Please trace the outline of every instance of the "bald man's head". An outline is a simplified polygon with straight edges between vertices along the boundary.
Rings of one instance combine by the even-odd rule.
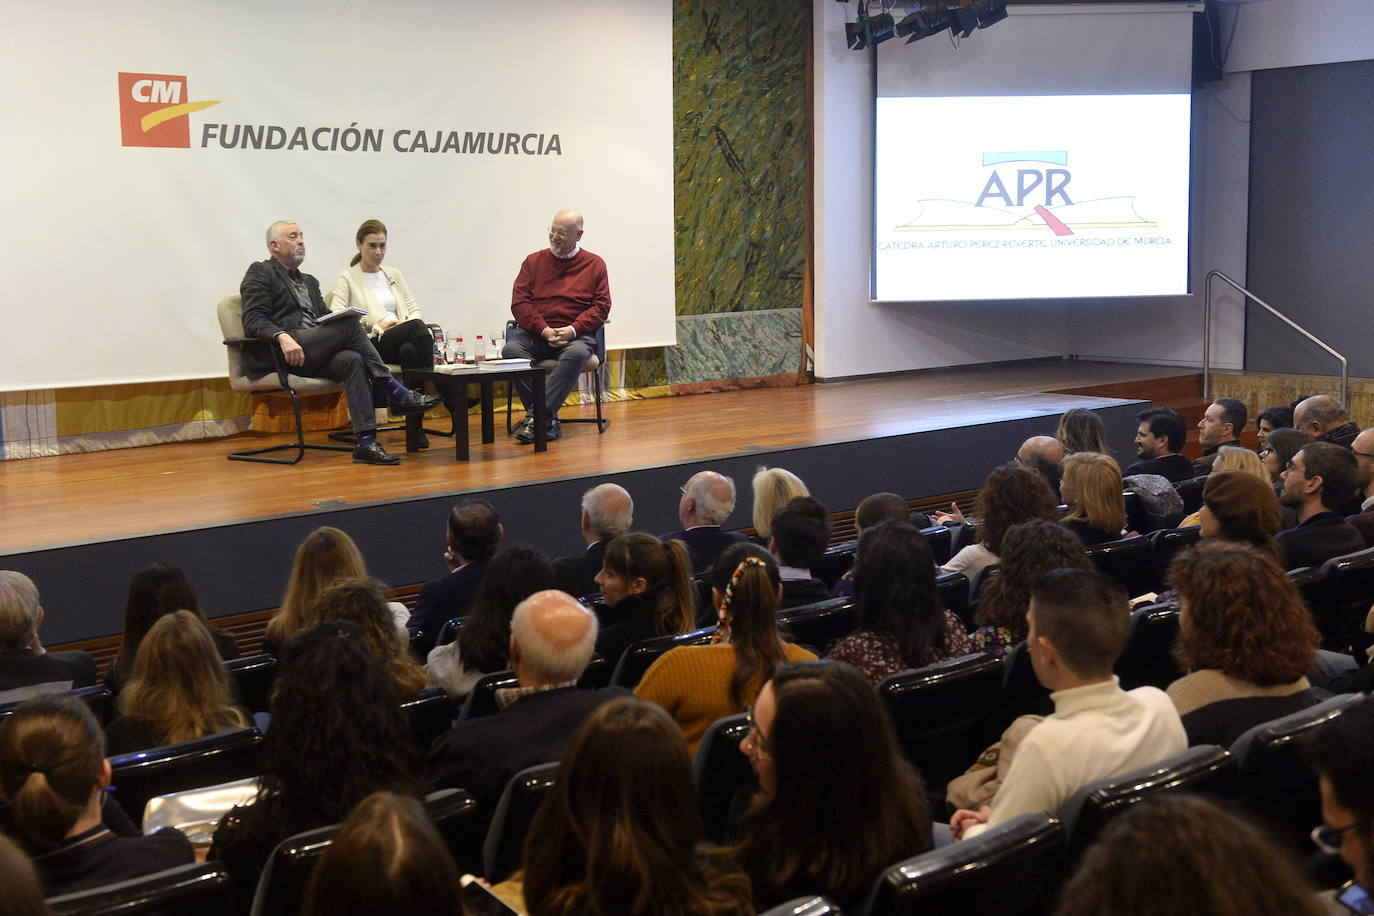
[[[531,595],[516,607],[511,620],[511,661],[522,686],[532,686],[562,683],[579,677],[593,655],[598,629],[597,617],[567,593],[556,590],[545,590]]]
[[[1306,433],[1311,438],[1315,438],[1336,427],[1349,422],[1348,414],[1340,402],[1326,395],[1316,395],[1307,398],[1298,403],[1294,409],[1294,427]]]

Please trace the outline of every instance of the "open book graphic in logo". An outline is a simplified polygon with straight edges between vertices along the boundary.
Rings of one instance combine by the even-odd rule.
[[[1076,229],[1154,228],[1158,223],[1143,218],[1135,211],[1135,196],[1108,197],[1076,202],[1070,199],[1067,188],[1072,180],[1067,151],[1037,151],[1033,152],[992,152],[983,154],[983,167],[993,167],[976,201],[944,199],[922,199],[918,201],[921,209],[916,217],[894,227],[898,231],[1040,230],[1048,228],[1057,236],[1073,235]],[[1008,163],[1018,163],[1014,177],[995,168]],[[1030,163],[1045,163],[1044,167],[1036,166]]]

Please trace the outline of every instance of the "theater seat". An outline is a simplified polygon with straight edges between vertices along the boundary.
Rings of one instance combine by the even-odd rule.
[[[1330,559],[1322,565],[1321,572],[1326,578],[1317,606],[1311,608],[1322,637],[1322,648],[1348,654],[1362,631],[1366,616],[1374,599],[1374,548]]]
[[[439,631],[435,643],[435,647],[449,644],[456,640],[466,617],[455,617],[444,622]]]
[[[970,611],[970,582],[962,573],[952,572],[937,575],[935,579],[936,592],[946,610],[961,618],[967,629],[972,622]]]
[[[1026,641],[1015,644],[1002,660],[1004,672],[1001,702],[994,718],[995,723],[990,729],[994,741],[1018,717],[1024,715],[1049,715],[1053,713],[1053,703],[1050,697],[1050,691],[1040,684],[1034,672]]]
[[[813,649],[817,655],[823,655],[839,640],[850,634],[856,628],[855,609],[853,597],[841,597],[785,610],[778,613],[778,621],[784,635],[799,645]]]
[[[114,796],[135,824],[141,823],[147,799],[184,790],[211,786],[259,775],[259,755],[262,736],[256,728],[248,727],[225,731],[187,742],[111,757],[112,778],[111,785]]]
[[[1151,558],[1151,542],[1145,535],[1137,536],[1098,544],[1086,548],[1086,554],[1098,570],[1111,576],[1119,582],[1129,595],[1138,595],[1157,590],[1158,584]]]
[[[698,746],[693,762],[699,805],[707,839],[715,843],[721,843],[733,801],[740,790],[756,782],[752,767],[740,747],[751,728],[747,714],[740,714],[717,720],[706,730]]]
[[[250,712],[265,712],[269,710],[271,693],[277,675],[278,661],[272,654],[261,654],[230,660],[225,663],[238,703]]]
[[[1169,528],[1153,532],[1148,536],[1150,543],[1150,563],[1157,577],[1157,584],[1162,587],[1168,585],[1165,581],[1169,566],[1180,551],[1197,543],[1201,536],[1200,524],[1182,528]]]
[[[463,702],[458,717],[458,721],[494,715],[498,710],[495,696],[497,690],[508,688],[518,688],[519,682],[513,670],[503,670],[482,676],[474,685]]]
[[[401,710],[407,721],[411,737],[417,748],[422,752],[428,749],[435,739],[449,730],[452,725],[454,716],[453,703],[441,687],[432,687],[418,693],[401,703]]]
[[[921,529],[921,533],[925,538],[931,550],[932,556],[937,565],[941,565],[947,562],[952,555],[953,534],[947,526],[941,525],[933,525]]]
[[[708,627],[681,634],[653,638],[634,643],[626,649],[617,663],[610,680],[610,684],[633,690],[638,684],[647,670],[658,657],[679,646],[696,646],[709,644],[715,632],[715,627]]]
[[[1023,814],[965,841],[941,847],[887,868],[877,882],[868,916],[925,916],[929,914],[963,914],[994,913],[1000,916],[1039,916],[1050,911],[1066,871],[1065,833],[1058,820],[1043,814]]]
[[[1143,686],[1152,686],[1163,689],[1186,673],[1172,655],[1179,628],[1179,607],[1171,605],[1151,605],[1133,610],[1126,643],[1115,667],[1123,689],[1128,690]]]
[[[133,879],[51,898],[47,902],[54,916],[139,916],[145,914],[192,913],[196,916],[230,916],[234,913],[231,879],[227,868],[222,862],[189,864]]]
[[[517,774],[506,787],[496,808],[483,846],[484,876],[492,885],[504,880],[521,867],[524,842],[538,807],[553,791],[559,764],[555,762],[530,767]]]
[[[833,589],[843,574],[851,568],[857,548],[857,541],[850,541],[829,546],[824,553],[819,563],[815,564],[811,570],[813,576],[825,583],[828,588]]]
[[[769,909],[758,916],[840,916],[841,910],[836,904],[824,897],[801,897]]]
[[[40,695],[52,695],[77,698],[86,704],[99,723],[103,726],[113,718],[114,698],[110,688],[102,683],[66,691],[36,691],[19,699],[0,704],[0,722],[12,714],[17,707],[28,699]],[[14,694],[13,690],[6,693]]]

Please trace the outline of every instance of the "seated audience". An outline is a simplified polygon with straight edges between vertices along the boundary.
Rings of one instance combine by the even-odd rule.
[[[537,550],[526,545],[517,545],[500,551],[492,558],[456,638],[448,644],[436,647],[429,652],[425,665],[435,681],[452,697],[465,697],[482,676],[509,668],[510,620],[516,606],[531,594],[556,587],[556,575],[552,566]]]
[[[1266,445],[1258,453],[1267,474],[1275,486],[1276,494],[1281,493],[1282,489],[1281,475],[1294,455],[1309,441],[1306,435],[1292,428],[1284,427],[1272,431],[1267,438]]]
[[[1335,399],[1325,395],[1315,395],[1302,400],[1294,408],[1292,426],[1307,435],[1312,441],[1327,442],[1349,449],[1360,430],[1359,426],[1351,421],[1343,405]]]
[[[412,656],[387,607],[387,603],[381,590],[372,580],[357,578],[340,580],[320,593],[306,613],[308,625],[313,626],[322,622],[348,622],[361,633],[374,657],[393,679],[401,696],[408,697],[433,685],[430,675]]]
[[[605,606],[596,643],[597,652],[613,665],[632,644],[646,639],[690,631],[695,626],[695,608],[690,569],[691,560],[685,545],[679,540],[662,541],[646,533],[630,533],[617,538],[608,545],[603,557],[603,568],[596,578]]]
[[[855,517],[856,540],[861,537],[864,530],[886,521],[896,521],[909,522],[923,528],[913,517],[906,500],[894,493],[884,492],[871,495],[862,500],[856,510]],[[845,572],[837,583],[832,593],[834,597],[853,595],[853,571],[852,567]],[[921,516],[927,524],[931,520],[927,517]]]
[[[811,495],[803,481],[793,473],[781,468],[760,467],[753,477],[751,483],[753,494],[753,509],[752,520],[755,531],[754,541],[766,547],[772,535],[772,521],[778,511],[792,499]]]
[[[1241,914],[1283,914],[1287,916],[1321,916],[1325,911],[1292,863],[1257,829],[1204,797],[1168,793],[1135,805],[1110,821],[1095,844],[1088,849],[1072,879],[1063,890],[1056,916],[1172,916],[1183,912],[1197,916],[1237,916]]]
[[[935,586],[935,570],[926,538],[908,522],[888,522],[866,530],[859,543],[854,574],[856,630],[833,646],[827,657],[850,663],[876,684],[887,676],[974,652],[960,618],[942,607]]]
[[[247,715],[233,705],[229,679],[207,627],[194,613],[184,609],[162,616],[145,634],[130,677],[118,699],[119,716],[106,727],[109,752],[116,755],[190,740],[251,724]]]
[[[977,542],[962,548],[939,570],[944,573],[959,572],[970,578],[985,567],[1000,562],[1001,543],[1007,529],[1014,525],[1033,519],[1057,520],[1059,516],[1055,494],[1035,473],[1008,463],[990,472],[978,497],[976,512],[982,523],[975,529]]]
[[[747,539],[742,533],[725,531],[721,526],[734,509],[736,498],[735,486],[732,479],[711,471],[702,471],[692,476],[683,487],[678,509],[678,516],[683,529],[660,536],[663,541],[682,540],[692,555],[692,572],[702,572],[710,568],[720,553],[733,544]]]
[[[227,660],[238,658],[240,653],[234,638],[226,632],[208,623],[200,609],[195,590],[185,570],[176,562],[159,562],[143,568],[136,573],[131,582],[126,603],[123,638],[119,650],[102,680],[117,695],[132,671],[141,642],[155,622],[163,616],[179,610],[189,611],[205,623],[221,658]]]
[[[434,647],[439,631],[447,620],[464,616],[475,599],[487,565],[495,554],[504,533],[495,509],[483,499],[466,498],[453,507],[447,520],[445,560],[449,570],[446,574],[429,581],[421,588],[413,614],[406,622],[413,646],[423,658]]]
[[[507,783],[515,774],[530,766],[560,760],[574,731],[591,712],[608,700],[631,695],[619,686],[595,691],[577,689],[576,683],[591,658],[598,630],[596,616],[566,593],[546,589],[520,602],[513,615],[508,645],[519,688],[500,691],[496,697],[501,710],[495,715],[463,720],[434,742],[424,764],[424,773],[436,788],[459,787],[467,789],[479,803],[484,820],[489,820]]]
[[[258,792],[251,805],[234,807],[220,820],[208,858],[225,862],[231,871],[239,911],[247,913],[262,867],[278,842],[299,832],[344,821],[355,806],[374,791],[389,790],[418,795],[423,789],[416,776],[416,755],[400,705],[401,695],[357,628],[346,622],[321,623],[295,637],[284,650],[271,703],[272,723],[262,745]]]
[[[52,916],[52,912],[45,901],[39,878],[32,861],[17,845],[4,834],[0,834],[0,873],[6,877],[0,884],[0,911],[10,916]]]
[[[94,685],[97,676],[96,665],[91,655],[83,651],[47,652],[37,634],[45,616],[37,588],[30,578],[16,571],[0,570],[0,703],[18,701],[42,692],[64,691]]]
[[[1164,692],[1150,686],[1123,692],[1113,669],[1126,641],[1129,625],[1129,609],[1124,591],[1111,577],[1095,570],[1060,569],[1043,575],[1033,588],[1028,616],[1030,657],[1038,681],[1051,692],[1055,712],[1030,730],[1021,742],[991,805],[975,811],[960,809],[950,821],[956,839],[965,838],[1024,813],[1054,813],[1076,790],[1090,783],[1146,766],[1185,750],[1188,740],[1176,709]]]
[[[1240,435],[1247,423],[1247,410],[1243,401],[1228,397],[1218,397],[1207,407],[1198,425],[1199,433],[1199,443],[1202,447],[1202,455],[1193,462],[1193,476],[1203,476],[1210,473],[1220,447],[1224,445],[1240,445]]]
[[[633,501],[629,493],[619,485],[607,483],[589,489],[582,495],[580,530],[587,547],[581,553],[552,560],[558,588],[576,597],[590,595],[599,591],[594,577],[601,571],[604,548],[611,540],[629,531],[633,521]]]
[[[1257,451],[1261,452],[1268,447],[1268,436],[1277,429],[1293,427],[1293,409],[1285,405],[1274,405],[1267,408],[1260,413],[1256,421],[1257,427]]]
[[[703,844],[688,748],[669,717],[654,705],[627,698],[602,705],[577,731],[568,748],[551,798],[540,807],[528,832],[524,852],[524,895],[527,912],[541,916],[575,916],[597,913],[633,916],[730,916],[753,913],[748,879],[726,853]]]
[[[826,895],[847,911],[859,911],[880,870],[926,850],[931,846],[931,823],[919,776],[902,756],[888,718],[872,685],[850,666],[830,661],[782,665],[761,691],[752,710],[752,728],[741,746],[759,781],[759,791],[740,824],[740,843],[732,852],[751,877],[755,906],[761,911],[800,896]]]
[[[1008,529],[1003,539],[1003,558],[998,575],[982,588],[973,620],[978,627],[969,636],[972,651],[988,652],[1000,658],[1027,635],[1026,614],[1032,587],[1044,573],[1061,568],[1092,569],[1094,564],[1085,556],[1083,544],[1076,535],[1058,523],[1040,518],[1015,525]]]
[[[1176,655],[1190,673],[1170,685],[1167,692],[1181,716],[1190,745],[1213,744],[1228,747],[1253,725],[1295,712],[1321,701],[1328,694],[1312,688],[1305,675],[1314,660],[1320,637],[1297,590],[1271,553],[1236,543],[1208,541],[1181,553],[1170,566],[1169,581],[1177,592],[1181,610]]]
[[[390,792],[377,792],[365,798],[343,823],[312,873],[301,912],[305,916],[463,916],[470,911],[464,904],[460,875],[447,847],[419,800]]]
[[[1284,555],[1285,568],[1318,567],[1329,559],[1364,549],[1364,537],[1339,511],[1354,496],[1358,463],[1350,450],[1326,441],[1307,444],[1295,455],[1282,475],[1284,487],[1280,502],[1297,509],[1298,525],[1280,532],[1277,538]]]
[[[1365,540],[1366,546],[1374,546],[1374,426],[1356,436],[1351,449],[1357,460],[1357,482],[1362,500],[1358,512],[1348,515],[1347,520],[1359,530]]]
[[[1374,762],[1374,700],[1367,699],[1314,731],[1303,749],[1305,762],[1318,776],[1323,824],[1314,832],[1313,839],[1324,852],[1338,852],[1342,860],[1353,870],[1355,882],[1367,891],[1374,887],[1374,780],[1370,780],[1370,769]]]
[[[1072,408],[1062,415],[1056,434],[1056,438],[1062,447],[1065,456],[1081,452],[1090,452],[1110,455],[1111,450],[1107,444],[1105,427],[1101,419],[1095,412],[1082,408]]]
[[[1062,466],[1061,496],[1069,509],[1062,522],[1071,531],[1087,546],[1121,539],[1125,533],[1126,513],[1120,471],[1115,461],[1105,454],[1081,452],[1066,457]]]
[[[1203,505],[1198,514],[1201,538],[1249,544],[1265,552],[1281,563],[1283,555],[1274,537],[1281,525],[1281,513],[1277,497],[1265,482],[1244,471],[1224,470],[1209,475],[1203,488]]]
[[[1186,426],[1181,416],[1174,410],[1167,408],[1151,408],[1136,414],[1139,425],[1135,443],[1139,460],[1129,466],[1124,472],[1124,476],[1151,474],[1161,476],[1173,483],[1193,478],[1192,462],[1180,453],[1186,442]]]
[[[1016,460],[1019,465],[1039,474],[1058,496],[1061,478],[1060,465],[1065,454],[1062,446],[1056,438],[1049,436],[1033,436],[1024,441],[1018,450]]]
[[[635,691],[638,696],[664,707],[682,729],[692,754],[708,726],[718,719],[741,712],[753,702],[760,688],[772,675],[779,663],[816,658],[812,652],[783,641],[778,631],[777,614],[782,584],[774,557],[758,545],[746,542],[734,545],[721,554],[712,569],[713,599],[719,611],[719,621],[713,645],[676,647],[659,658],[649,667]]]
[[[21,843],[41,875],[45,896],[50,897],[136,878],[194,861],[194,850],[185,836],[173,828],[164,828],[148,836],[141,836],[123,819],[124,834],[116,834],[102,822],[102,799],[111,782],[111,766],[105,758],[105,740],[97,721],[85,705],[75,698],[44,696],[22,703],[0,726],[0,791],[6,803],[6,830]]]
[[[828,545],[831,529],[830,515],[824,506],[810,496],[800,496],[786,503],[773,517],[770,537],[766,545],[779,564],[783,590],[780,608],[784,610],[830,599],[830,588],[810,572],[821,562]]]

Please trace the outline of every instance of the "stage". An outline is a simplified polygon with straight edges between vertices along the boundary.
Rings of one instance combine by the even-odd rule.
[[[508,543],[530,543],[554,557],[581,550],[577,505],[585,488],[610,479],[625,486],[635,499],[635,529],[659,533],[677,528],[678,487],[696,470],[711,468],[733,476],[741,494],[727,527],[750,527],[749,479],[759,465],[786,467],[801,476],[832,512],[851,510],[865,495],[886,489],[913,499],[973,489],[1029,435],[1053,434],[1059,414],[1073,406],[1092,408],[1102,415],[1118,458],[1133,459],[1134,414],[1159,393],[1197,398],[1197,376],[1179,368],[1055,360],[903,374],[899,376],[604,404],[610,427],[600,436],[594,424],[564,424],[564,436],[541,455],[507,437],[499,413],[497,442],[481,445],[478,417],[469,416],[473,460],[456,464],[450,439],[431,436],[430,450],[404,456],[399,468],[355,465],[346,453],[313,452],[293,467],[226,461],[230,451],[284,440],[284,436],[252,436],[0,463],[0,567],[24,571],[38,584],[47,614],[44,643],[55,644],[119,633],[129,576],[146,563],[173,558],[188,568],[209,617],[239,614],[278,605],[297,542],[320,524],[341,527],[358,542],[372,574],[393,586],[422,582],[443,572],[444,518],[457,496],[479,494],[498,508]],[[404,453],[403,432],[383,434],[388,451]],[[563,417],[592,415],[589,406],[563,410]]]

